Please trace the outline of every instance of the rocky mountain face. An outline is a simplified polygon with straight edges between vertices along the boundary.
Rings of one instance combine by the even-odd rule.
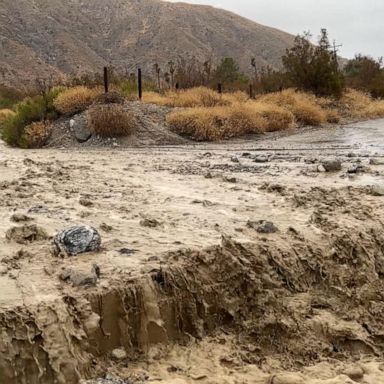
[[[19,86],[31,84],[37,77],[42,78],[50,75],[59,76],[67,74],[100,71],[104,65],[111,65],[128,72],[133,72],[140,65],[148,74],[152,69],[155,62],[163,64],[180,56],[193,56],[202,61],[210,57],[217,59],[224,57],[232,57],[239,61],[242,71],[251,71],[250,58],[256,57],[258,66],[268,65],[279,67],[282,53],[293,43],[293,36],[275,29],[258,24],[227,11],[207,6],[151,0],[0,0],[0,83]]]

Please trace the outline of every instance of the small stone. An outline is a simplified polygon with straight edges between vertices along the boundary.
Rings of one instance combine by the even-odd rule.
[[[210,173],[212,172],[207,172],[204,177],[207,179],[212,179],[213,177],[214,176]]]
[[[111,232],[113,229],[113,227],[105,223],[103,223],[100,225],[100,229],[107,233]]]
[[[378,185],[374,185],[376,186],[372,186],[371,190],[371,194],[374,196],[384,196],[384,186]]]
[[[250,158],[252,155],[252,154],[248,152],[244,152],[242,155],[242,157],[246,158]]]
[[[261,221],[251,222],[253,221],[248,221],[247,226],[250,228],[254,229],[259,233],[269,234],[278,232],[278,228],[271,222],[263,220],[259,220]]]
[[[113,350],[111,354],[114,360],[119,361],[121,361],[127,358],[127,354],[124,348],[117,348]]]
[[[323,166],[326,172],[334,172],[339,171],[342,169],[342,165],[340,160],[334,159],[330,159],[332,160],[326,160],[322,161],[321,165]]]
[[[267,156],[257,156],[254,160],[255,163],[267,163],[269,160]]]
[[[63,253],[71,256],[81,254],[81,253],[99,251],[101,244],[101,238],[98,232],[95,228],[85,225],[80,225],[62,231],[57,234],[54,239],[55,253],[58,254]]]
[[[352,166],[348,168],[347,173],[350,174],[354,174],[364,172],[364,167],[360,164],[353,164]]]
[[[146,218],[142,220],[141,219],[140,224],[141,226],[151,228],[155,228],[161,225],[161,223],[155,219],[152,219]]]
[[[232,162],[235,163],[239,163],[239,161],[238,157],[234,156],[232,156],[231,159]]]
[[[68,268],[63,271],[60,275],[60,279],[67,282],[71,282],[73,286],[79,287],[82,286],[95,286],[100,276],[100,268],[95,264],[94,264],[90,273],[85,273],[81,271],[78,271],[73,268]]]
[[[93,202],[87,199],[83,198],[82,198],[79,200],[79,204],[85,207],[92,207],[94,205]]]
[[[225,181],[231,183],[236,183],[237,181],[236,177],[226,176],[222,179]]]
[[[318,164],[317,171],[321,173],[325,173],[326,171],[326,170],[324,166],[320,164],[319,166]]]
[[[121,255],[124,255],[128,256],[133,255],[136,251],[132,249],[124,248],[123,248],[118,251]]]
[[[8,271],[8,266],[0,265],[0,276],[5,275]]]
[[[18,213],[11,215],[11,221],[18,223],[21,222],[28,222],[33,220],[34,219],[24,214],[16,214]]]

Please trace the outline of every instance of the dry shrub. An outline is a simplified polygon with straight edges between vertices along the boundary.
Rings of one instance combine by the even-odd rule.
[[[160,94],[156,92],[144,92],[143,95],[142,100],[146,103],[154,104],[162,106],[166,106],[169,101],[165,96]]]
[[[375,118],[384,117],[384,100],[375,100],[367,94],[363,92],[351,89],[348,89],[343,96],[340,102],[341,106],[340,107],[347,116],[358,119],[363,118]]]
[[[190,137],[195,140],[202,141],[206,140],[211,141],[230,138],[252,133],[261,133],[281,129],[285,129],[291,126],[293,121],[293,116],[290,112],[278,107],[254,102],[234,104],[233,106],[220,106],[208,108],[193,108],[171,112],[167,117],[167,121],[175,132]]]
[[[294,114],[298,122],[308,125],[320,125],[326,121],[326,112],[317,104],[315,96],[311,94],[296,91],[292,89],[288,89],[283,91],[269,94],[262,96],[258,101],[265,103],[279,106],[288,110]]]
[[[339,112],[338,109],[335,108],[325,109],[326,114],[326,118],[327,122],[335,124],[340,122],[341,121],[341,117]]]
[[[25,127],[21,142],[22,142],[22,147],[27,148],[40,148],[44,146],[51,135],[52,129],[51,125],[47,122],[42,121],[40,122],[35,122]]]
[[[62,114],[70,116],[83,111],[89,107],[95,100],[99,96],[102,94],[102,90],[98,88],[89,88],[82,86],[77,86],[79,87],[69,88],[61,92],[58,96],[54,101],[54,106],[56,110]]]
[[[0,125],[8,118],[14,116],[15,116],[16,113],[13,110],[9,109],[0,109]]]
[[[117,137],[130,135],[136,127],[137,123],[135,116],[131,111],[127,111],[122,105],[116,104],[110,104],[106,105],[93,105],[88,111],[88,123],[91,131],[96,134],[103,137]]]
[[[164,106],[189,108],[196,107],[211,107],[228,105],[232,103],[226,99],[215,91],[211,89],[203,87],[199,87],[177,91],[172,91],[166,92],[164,96],[162,96],[153,92],[145,92],[142,99],[146,102]]]
[[[228,103],[229,104],[240,103],[244,103],[248,101],[249,100],[249,96],[244,92],[240,91],[235,91],[237,92],[226,93],[222,94],[222,99]]]

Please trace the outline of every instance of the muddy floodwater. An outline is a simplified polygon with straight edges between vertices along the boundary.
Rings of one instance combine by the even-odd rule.
[[[88,383],[245,384],[384,384],[384,119],[342,126],[300,130],[220,143],[154,147],[96,148],[20,150],[0,144],[0,383],[14,384]],[[59,231],[78,225],[92,226],[102,239],[100,251],[70,256],[54,252],[53,238]]]

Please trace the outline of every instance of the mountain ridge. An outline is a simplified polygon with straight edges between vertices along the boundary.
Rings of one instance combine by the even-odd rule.
[[[37,77],[44,78],[51,75],[60,77],[68,74],[100,71],[103,66],[107,65],[133,72],[139,65],[147,73],[152,72],[153,63],[157,62],[162,65],[181,56],[195,56],[200,62],[211,56],[217,60],[224,57],[232,57],[238,61],[242,70],[246,73],[250,71],[250,59],[255,56],[259,67],[267,65],[277,68],[281,65],[281,56],[292,43],[294,37],[277,29],[262,25],[228,11],[205,5],[167,2],[158,0],[111,0],[107,3],[103,0],[67,0],[64,4],[58,0],[2,0],[0,6],[0,82],[9,85],[29,84]]]

